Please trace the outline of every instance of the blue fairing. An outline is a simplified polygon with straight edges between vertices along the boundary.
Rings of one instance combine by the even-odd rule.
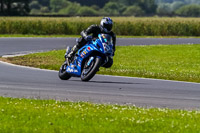
[[[82,69],[81,69],[84,59],[88,58],[91,59],[87,62],[88,64],[86,65],[90,65],[90,63],[93,59],[94,61],[94,56],[98,56],[102,57],[102,58],[108,54],[111,54],[112,50],[112,45],[108,46],[107,45],[109,40],[107,40],[105,35],[103,34],[99,34],[98,39],[94,40],[96,41],[91,41],[89,42],[78,51],[75,58],[74,62],[67,66],[66,71],[70,74],[77,77],[81,76],[81,73]],[[91,57],[93,58],[90,58]]]

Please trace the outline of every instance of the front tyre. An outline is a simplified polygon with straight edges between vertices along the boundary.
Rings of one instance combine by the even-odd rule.
[[[67,80],[71,78],[71,74],[70,76],[66,71],[67,65],[65,62],[60,68],[58,75],[61,80]]]
[[[89,66],[85,65],[87,64],[87,61],[86,61],[83,69],[81,75],[81,80],[84,81],[89,81],[96,73],[99,69],[99,68],[101,65],[101,61],[102,61],[100,57],[96,57],[91,63],[91,65]]]

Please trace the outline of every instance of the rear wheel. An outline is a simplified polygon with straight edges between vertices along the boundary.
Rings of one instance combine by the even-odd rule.
[[[90,66],[87,66],[88,61],[85,62],[84,67],[81,74],[81,80],[84,81],[89,81],[96,73],[99,69],[99,68],[101,65],[101,58],[100,57],[96,57],[90,64]]]
[[[66,72],[67,65],[65,62],[60,68],[58,75],[61,80],[67,80],[72,77],[71,76],[71,75]]]

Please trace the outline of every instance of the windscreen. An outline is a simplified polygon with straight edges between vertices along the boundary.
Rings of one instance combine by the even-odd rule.
[[[111,35],[107,34],[101,34],[101,37],[100,37],[103,44],[105,54],[106,53],[107,54],[111,54],[113,49],[111,48],[113,48],[112,39]]]
[[[101,35],[103,38],[103,43],[107,43],[109,46],[111,44],[112,46],[112,37],[108,34],[101,34]]]

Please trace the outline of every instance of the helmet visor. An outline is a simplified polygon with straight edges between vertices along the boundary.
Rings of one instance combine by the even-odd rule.
[[[104,28],[105,28],[109,31],[113,30],[112,29],[112,24],[104,24]]]

